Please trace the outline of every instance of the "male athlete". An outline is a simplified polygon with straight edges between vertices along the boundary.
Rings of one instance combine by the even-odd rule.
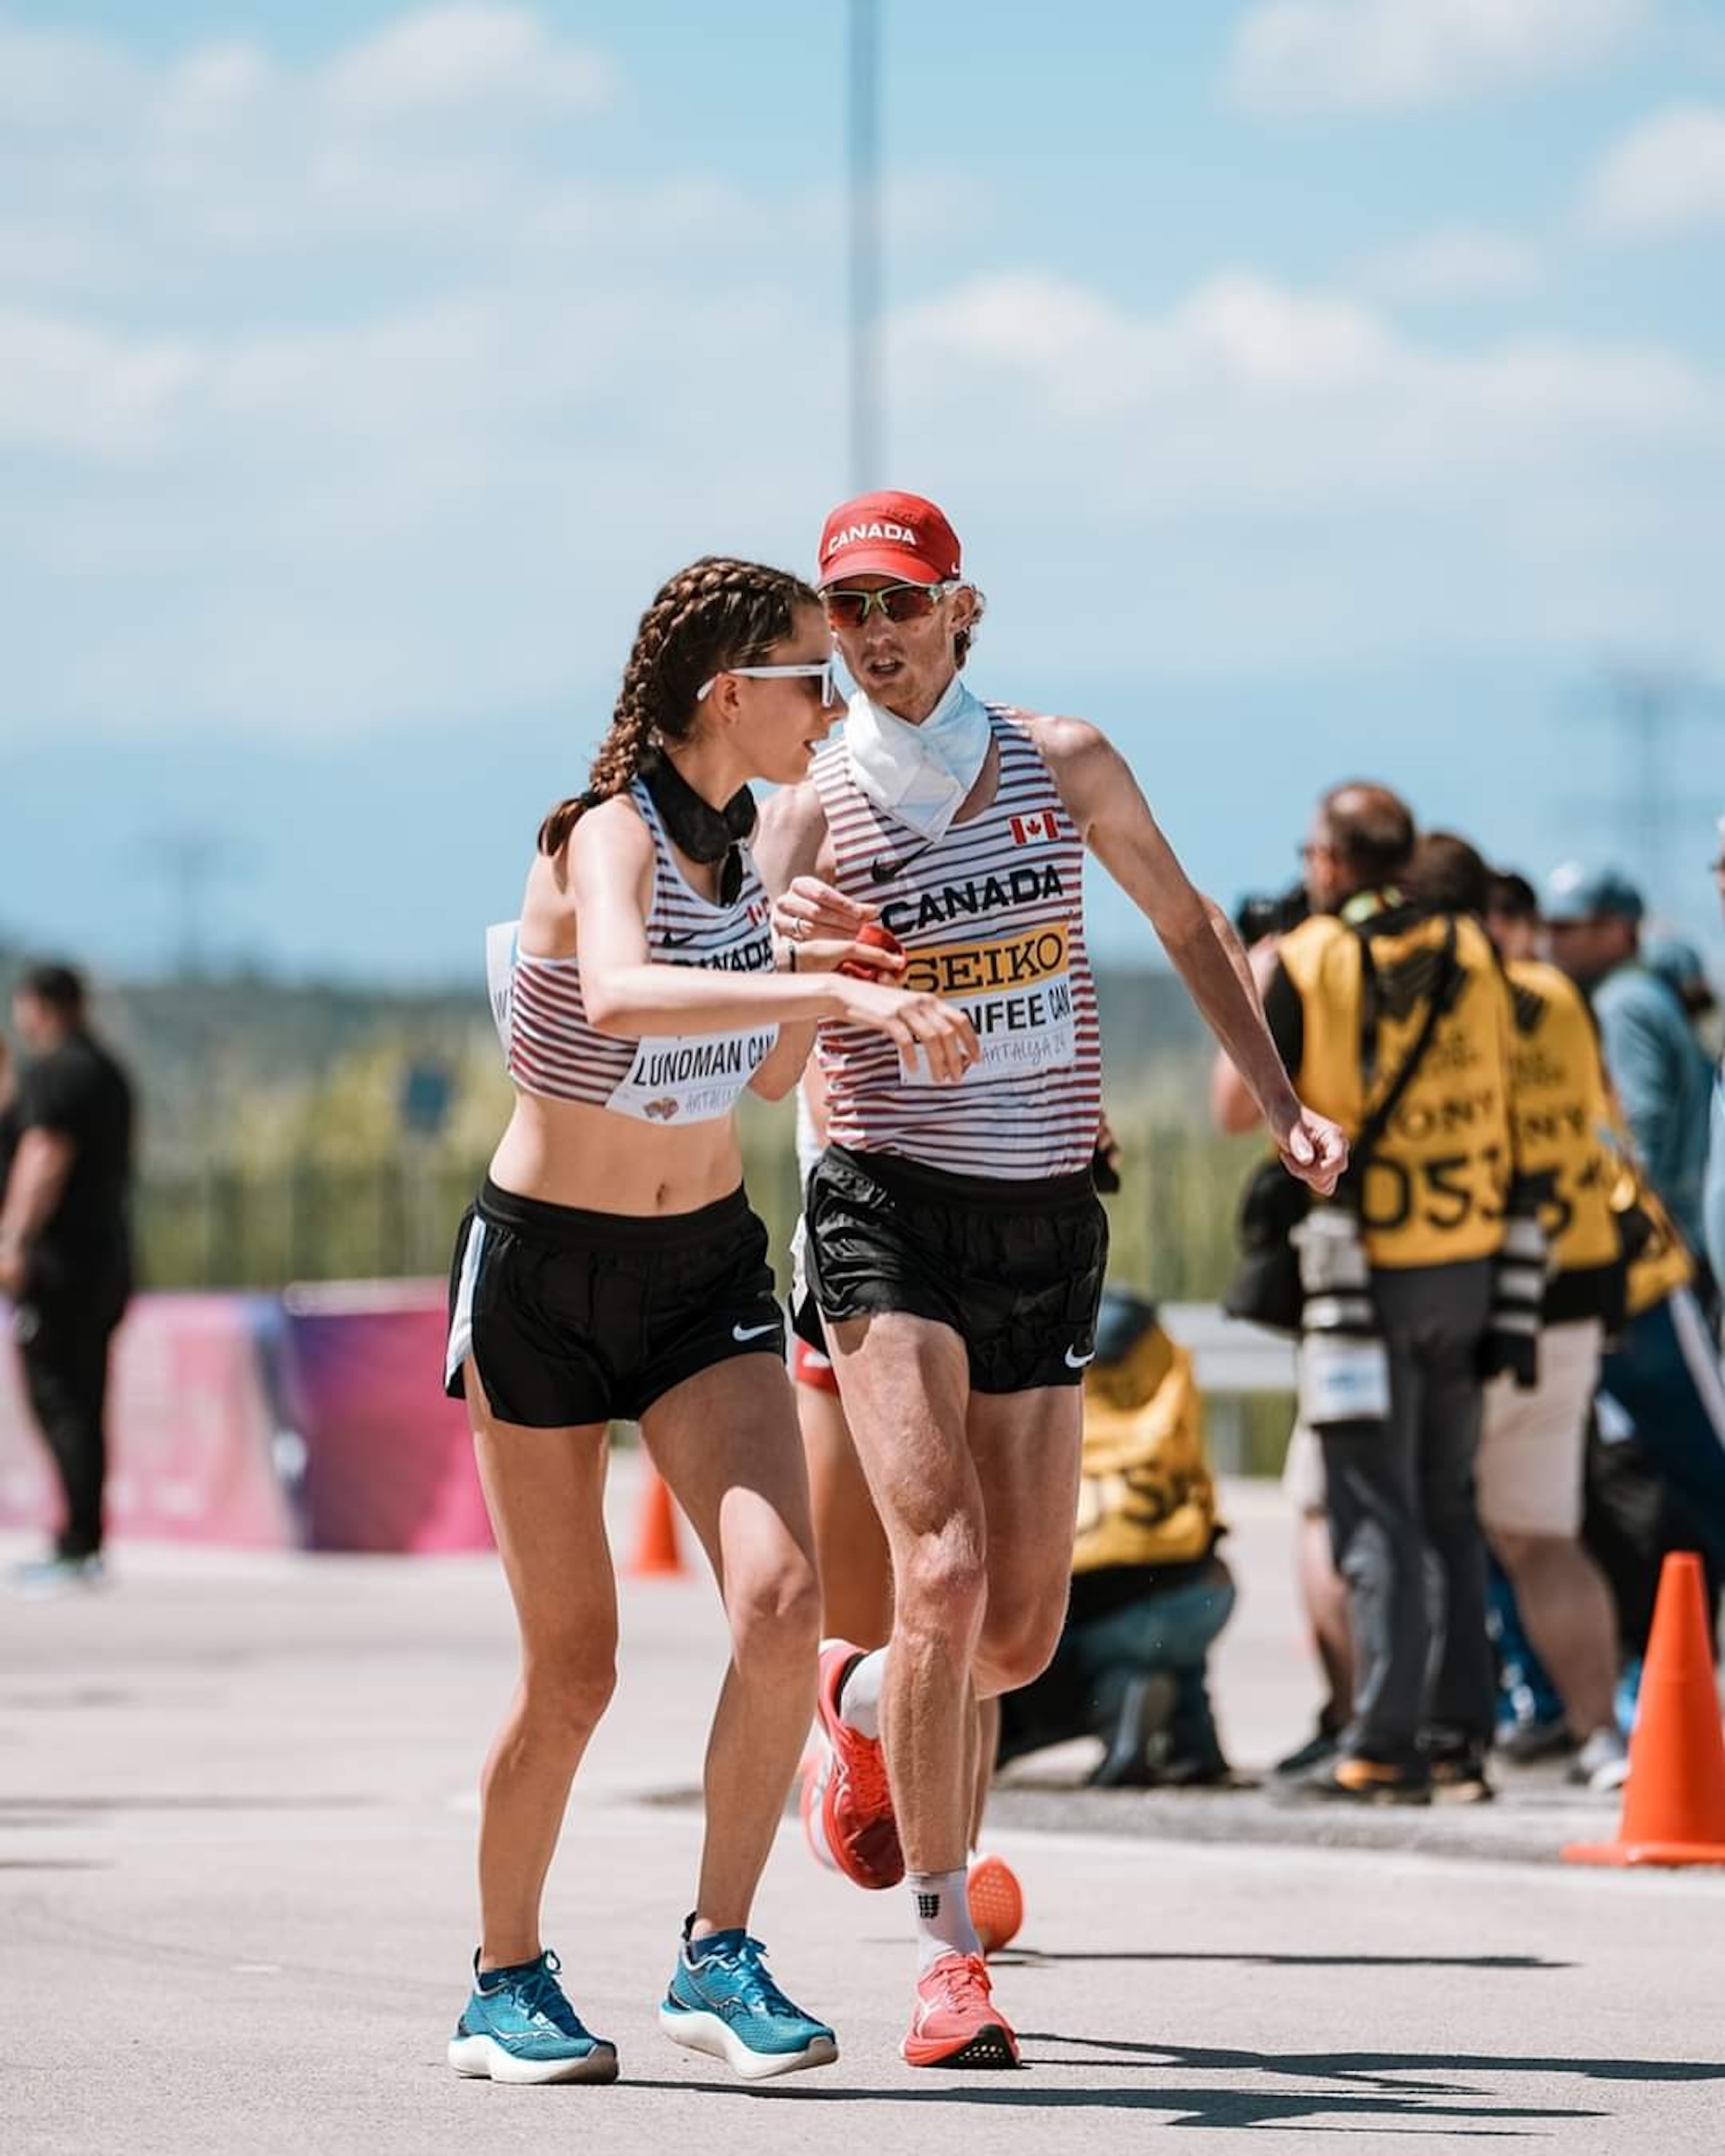
[[[977,1700],[1023,1685],[1048,1663],[1066,1611],[1079,1474],[1082,1372],[1092,1358],[1107,1234],[1089,1171],[1100,1121],[1101,1050],[1081,901],[1087,845],[1149,918],[1216,1035],[1245,1075],[1290,1171],[1328,1195],[1347,1161],[1337,1127],[1301,1107],[1272,1045],[1227,923],[1188,881],[1120,755],[1092,724],[982,704],[960,673],[983,613],[947,518],[921,497],[882,491],[845,503],[826,522],[818,576],[839,648],[856,685],[843,742],[818,754],[809,780],[768,804],[756,852],[788,965],[801,941],[880,920],[907,954],[902,981],[962,1002],[982,1043],[982,1057],[960,1087],[931,1089],[856,1028],[823,1024],[818,1050],[827,1091],[829,1142],[807,1189],[807,1274],[893,1563],[895,1621],[889,1647],[866,1655],[838,1640],[822,1649],[819,1715],[827,1746],[809,1813],[839,1869],[870,1888],[910,1878],[920,1955],[915,2010],[902,2054],[911,2064],[1016,2065],[1017,2039],[996,2007],[967,1909],[965,1869]]]

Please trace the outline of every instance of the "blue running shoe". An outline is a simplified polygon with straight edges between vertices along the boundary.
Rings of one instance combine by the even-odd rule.
[[[713,1933],[692,1946],[686,1925],[684,1942],[659,2015],[660,2027],[671,2039],[691,2049],[724,2060],[741,2077],[750,2081],[835,2062],[838,2054],[833,2029],[806,2015],[783,1994],[764,1966],[765,1946],[740,1929]]]
[[[612,2082],[618,2073],[615,2046],[587,2031],[557,1982],[561,1965],[554,1952],[546,1950],[532,1962],[494,1970],[480,1980],[475,1952],[475,1987],[447,2047],[448,2063],[460,2075],[509,2083]]]

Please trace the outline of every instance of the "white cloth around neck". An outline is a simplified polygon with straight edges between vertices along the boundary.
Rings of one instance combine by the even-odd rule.
[[[917,725],[888,711],[861,689],[850,700],[845,737],[853,772],[860,790],[931,841],[942,836],[979,777],[987,755],[992,729],[986,708],[957,674],[933,711]]]

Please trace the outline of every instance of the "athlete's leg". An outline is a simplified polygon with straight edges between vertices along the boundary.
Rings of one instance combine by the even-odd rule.
[[[906,1865],[915,1874],[952,1873],[964,1867],[971,1814],[972,1667],[984,1608],[986,1523],[981,1487],[965,1433],[969,1375],[965,1348],[954,1330],[931,1321],[896,1312],[841,1321],[828,1329],[856,1447],[891,1551],[896,1607],[880,1701],[880,1724]]]
[[[846,1639],[865,1649],[883,1646],[891,1633],[892,1581],[889,1551],[837,1392],[801,1381],[793,1388],[809,1473],[815,1541],[821,1587],[823,1634]]]
[[[469,1360],[464,1380],[482,1485],[520,1630],[521,1666],[518,1689],[483,1768],[479,1844],[482,1970],[523,1965],[540,1955],[539,1908],[574,1773],[614,1689],[617,1610],[613,1571],[601,1515],[606,1433],[603,1425],[550,1430],[500,1423],[493,1418]]]
[[[1000,1740],[1001,1711],[998,1696],[977,1701],[973,1736],[974,1754],[969,1841],[973,1851],[980,1847],[985,1814]]]
[[[968,1423],[970,1451],[985,1501],[986,1601],[974,1671],[978,1695],[986,1700],[1031,1682],[1047,1667],[1059,1641],[1067,1604],[1080,1471],[1083,1400],[1079,1386],[1047,1386],[1015,1393],[971,1394]]]
[[[697,1932],[744,1927],[796,1768],[813,1710],[820,1611],[806,1475],[789,1383],[775,1359],[749,1354],[717,1364],[672,1389],[645,1411],[641,1429],[649,1449],[704,1547],[719,1582],[730,1629],[731,1657],[713,1720],[705,1764],[706,1825],[696,1905]]]

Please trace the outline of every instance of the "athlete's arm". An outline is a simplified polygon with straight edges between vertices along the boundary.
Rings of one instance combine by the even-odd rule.
[[[1077,719],[1032,720],[1031,731],[1054,775],[1067,810],[1096,857],[1146,915],[1222,1047],[1240,1072],[1290,1171],[1325,1195],[1331,1191],[1348,1159],[1346,1142],[1336,1126],[1302,1107],[1266,1026],[1261,1003],[1236,970],[1234,956],[1216,929],[1217,910],[1191,884],[1158,826],[1127,762],[1096,728]]]
[[[979,1052],[973,1029],[962,1012],[933,997],[826,972],[729,972],[703,967],[680,967],[652,962],[646,931],[652,873],[652,840],[632,805],[618,798],[582,815],[567,842],[567,892],[572,909],[583,997],[588,1021],[600,1032],[639,1038],[715,1031],[750,1024],[838,1018],[887,1033],[907,1056],[921,1049],[937,1078],[957,1081]]]
[[[877,909],[856,906],[844,914],[829,937],[798,940],[780,903],[788,888],[832,865],[826,822],[817,787],[808,782],[782,789],[766,802],[752,849],[757,872],[774,902],[773,924],[778,959],[786,968],[820,969],[848,960],[866,962],[883,980],[904,969],[902,956],[854,942],[855,932]],[[753,1088],[771,1099],[782,1098],[794,1087],[806,1064],[815,1031],[813,1024],[783,1029],[779,1045],[750,1082]]]
[[[1225,1051],[1218,1047],[1213,1064],[1209,1091],[1212,1118],[1221,1131],[1235,1135],[1253,1130],[1261,1120],[1260,1107],[1235,1065]],[[1243,952],[1254,996],[1261,1009],[1277,965],[1278,939],[1269,936],[1258,942],[1248,954]],[[1287,1068],[1287,1057],[1278,1042],[1278,1051]]]
[[[815,1021],[781,1024],[777,1043],[749,1080],[748,1088],[768,1100],[781,1100],[795,1089],[814,1044],[816,1027]]]
[[[783,962],[801,968],[862,962],[885,979],[905,969],[904,957],[854,940],[863,924],[878,917],[880,907],[848,897],[830,883],[836,870],[830,837],[818,791],[811,782],[783,790],[767,801],[753,851],[757,870],[773,903],[772,923]]]

